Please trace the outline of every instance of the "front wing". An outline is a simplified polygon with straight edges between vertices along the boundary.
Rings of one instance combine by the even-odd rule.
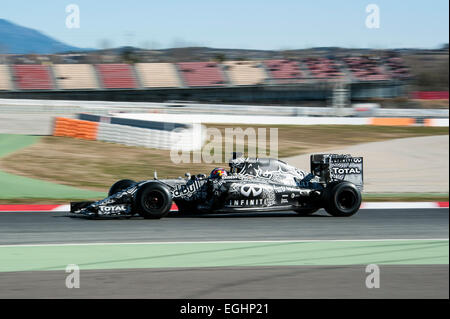
[[[71,202],[70,213],[74,215],[81,215],[91,217],[107,217],[126,216],[130,216],[134,215],[132,210],[133,200],[133,195],[135,191],[136,187],[133,186],[125,190],[112,195],[104,199],[95,202],[91,201],[79,202]]]

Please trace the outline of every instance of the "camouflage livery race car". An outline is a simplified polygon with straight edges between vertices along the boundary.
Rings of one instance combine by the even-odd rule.
[[[351,216],[357,212],[361,203],[361,192],[363,185],[363,158],[334,154],[319,154],[311,155],[310,163],[311,167],[310,172],[300,170],[280,160],[268,158],[247,158],[235,153],[229,163],[230,170],[216,169],[208,176],[204,174],[194,175],[187,173],[185,178],[171,179],[158,179],[155,172],[155,179],[137,182],[130,180],[120,180],[110,187],[108,198],[95,202],[71,202],[71,214],[95,217],[131,216],[139,215],[145,218],[158,219],[168,214],[174,201],[178,207],[179,213],[215,213],[292,210],[302,215],[310,215],[322,207],[331,215],[340,217]]]

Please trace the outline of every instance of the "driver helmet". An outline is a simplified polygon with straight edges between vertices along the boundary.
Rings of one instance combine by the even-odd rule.
[[[219,178],[226,177],[227,175],[227,171],[223,168],[216,168],[211,172],[210,177],[213,178]]]

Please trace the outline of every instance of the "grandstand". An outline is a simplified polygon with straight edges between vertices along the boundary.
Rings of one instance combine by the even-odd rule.
[[[256,85],[260,85],[265,83],[268,77],[264,68],[263,64],[257,61],[229,61],[224,63],[224,69],[230,80],[233,85],[241,86]]]
[[[299,62],[291,60],[265,60],[264,62],[267,70],[270,74],[271,78],[275,80],[275,82],[280,84],[285,83],[289,83],[302,82],[304,76],[300,68]]]
[[[403,95],[409,78],[409,72],[400,58],[390,56],[378,58],[362,56],[349,56],[344,58],[310,57],[298,59],[276,59],[212,62],[185,62],[171,63],[165,62],[126,64],[122,63],[74,64],[61,64],[61,60],[55,64],[37,64],[38,60],[28,64],[20,64],[0,65],[0,97],[27,98],[99,100],[153,101],[181,100],[190,101],[207,101],[275,103],[289,103],[293,101],[318,101],[323,104],[330,100],[337,85],[349,86],[352,99],[389,98]]]
[[[144,88],[162,88],[181,87],[182,85],[174,65],[170,63],[137,63],[135,66],[139,77]]]
[[[378,59],[366,57],[348,57],[343,59],[343,60],[347,65],[351,73],[355,80],[360,81],[382,81],[389,80],[389,76],[385,72],[380,64]]]
[[[97,81],[95,72],[92,65],[86,64],[57,64],[53,66],[53,68],[55,77],[57,85],[59,89],[69,90],[74,89],[76,90],[81,89],[98,89],[99,87]]]
[[[12,65],[13,75],[17,88],[23,90],[48,90],[55,89],[52,78],[50,67],[46,65],[21,65]]]
[[[184,82],[186,86],[193,87],[200,87],[221,86],[225,86],[225,80],[218,64],[214,62],[184,62],[176,64]]]
[[[306,65],[313,78],[323,80],[343,80],[344,74],[341,70],[338,64],[332,60],[328,58],[324,58],[320,57],[321,58],[307,58],[303,60]]]
[[[384,59],[384,63],[391,77],[395,79],[404,80],[409,79],[410,77],[409,69],[404,65],[402,59],[398,57],[389,57]]]
[[[11,90],[12,88],[8,67],[7,65],[1,64],[0,65],[0,90]]]
[[[106,89],[134,89],[138,87],[134,72],[131,66],[127,64],[97,64],[95,66],[97,70],[102,87]]]
[[[340,80],[344,79],[348,82],[371,82],[410,79],[409,70],[403,64],[401,59],[396,57],[381,58],[357,57],[346,57],[341,60],[319,57],[305,58],[301,61],[280,59],[257,61],[227,61],[220,64],[216,62],[144,63],[137,63],[133,65],[116,63],[104,64],[57,64],[53,65],[25,64],[11,64],[12,76],[5,65],[0,66],[0,90],[14,90],[14,85],[19,89],[51,90],[55,88],[52,77],[53,72],[58,89],[65,90],[98,89],[180,88],[246,86],[256,86],[278,84],[295,84],[316,83]]]

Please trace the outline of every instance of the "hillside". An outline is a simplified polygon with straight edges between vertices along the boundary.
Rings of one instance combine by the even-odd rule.
[[[0,19],[0,53],[17,54],[28,54],[32,53],[37,54],[48,54],[71,51],[80,51],[79,48],[65,44],[50,37],[36,30],[20,26],[4,19]]]

